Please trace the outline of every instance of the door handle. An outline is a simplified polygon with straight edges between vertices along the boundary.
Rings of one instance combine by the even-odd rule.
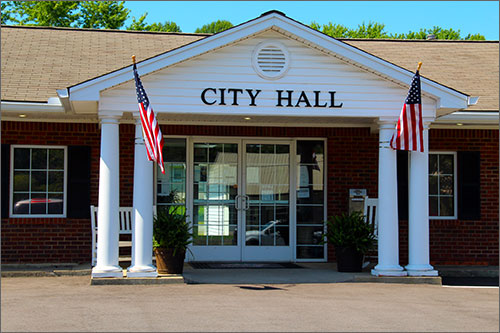
[[[245,211],[248,210],[250,205],[249,206],[249,201],[250,199],[248,195],[244,195],[243,197],[245,198],[245,207],[244,209]]]
[[[240,198],[242,197],[241,195],[237,195],[235,198],[235,206],[236,210],[240,210],[241,208],[239,204],[240,204]]]

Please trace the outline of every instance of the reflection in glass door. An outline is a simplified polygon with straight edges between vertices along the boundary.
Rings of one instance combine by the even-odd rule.
[[[238,212],[236,208],[236,198],[238,194],[238,143],[195,142],[193,152],[193,242],[194,260],[198,261],[217,260],[239,260],[241,255],[238,246]]]
[[[242,251],[242,260],[247,261],[290,261],[292,257],[292,250],[290,243],[290,144],[263,143],[245,143],[244,171],[244,188],[243,203],[245,227],[245,242]]]

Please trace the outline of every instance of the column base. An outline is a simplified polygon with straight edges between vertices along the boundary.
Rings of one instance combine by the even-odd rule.
[[[92,272],[91,274],[92,278],[123,278],[123,269],[119,266],[96,266],[92,268]]]
[[[135,265],[137,266],[132,266],[127,269],[127,277],[131,278],[144,277],[156,278],[158,275],[158,273],[155,266],[139,266]]]
[[[398,265],[384,266],[377,265],[374,269],[371,270],[371,274],[375,276],[407,276],[407,272],[402,269],[404,268]]]
[[[406,266],[405,267],[405,268],[408,274],[408,276],[438,276],[438,271],[434,269],[431,265],[416,265],[410,264]]]

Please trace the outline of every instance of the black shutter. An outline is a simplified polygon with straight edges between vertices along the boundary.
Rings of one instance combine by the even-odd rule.
[[[457,153],[458,161],[457,169],[458,173],[457,177],[458,187],[458,218],[462,220],[479,220],[481,215],[480,184],[480,151],[462,151]]]
[[[90,177],[91,155],[91,147],[87,146],[68,146],[68,162],[67,201],[67,218],[90,218]]]
[[[10,202],[9,197],[10,164],[10,144],[1,144],[1,204],[1,218],[9,218],[9,206]]]
[[[399,219],[404,220],[408,220],[408,199],[409,201],[408,192],[409,191],[408,184],[408,151],[397,150],[397,178],[398,202],[398,213]]]

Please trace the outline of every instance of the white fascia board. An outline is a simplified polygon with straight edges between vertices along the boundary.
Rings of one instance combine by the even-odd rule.
[[[54,100],[52,100],[51,103],[41,103],[19,102],[13,102],[1,101],[0,107],[2,111],[15,112],[39,112],[60,113],[64,113],[65,111],[64,107],[59,103],[54,103]]]
[[[274,13],[253,20],[219,33],[194,42],[163,54],[141,62],[136,65],[142,76],[224,46],[274,27],[281,29],[302,39],[311,46],[333,53],[345,61],[405,86],[409,86],[413,73],[347,44],[333,38],[284,16]],[[98,100],[101,91],[133,79],[132,68],[129,66],[119,70],[69,88],[71,100]],[[421,82],[423,94],[428,93],[438,101],[437,108],[463,109],[467,107],[468,96],[422,77]]]
[[[436,119],[434,123],[458,123],[481,124],[494,124],[498,125],[499,121],[499,112],[454,112],[454,113],[443,116]]]

